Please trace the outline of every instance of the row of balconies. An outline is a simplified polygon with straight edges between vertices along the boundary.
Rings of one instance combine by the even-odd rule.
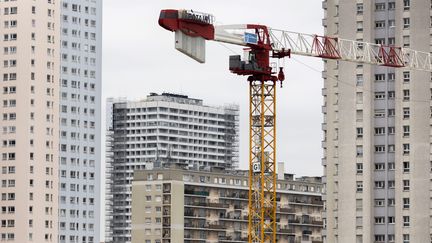
[[[201,191],[190,189],[185,189],[184,192],[185,194],[190,195],[206,196],[209,196],[209,192],[207,191]]]
[[[323,226],[323,221],[318,219],[313,219],[297,217],[294,219],[288,219],[288,223],[291,224],[306,224],[314,226],[321,227]]]
[[[218,230],[222,230],[224,231],[228,228],[224,225],[217,224],[213,224],[202,222],[193,222],[189,223],[185,223],[184,226],[186,228],[194,228],[203,229]]]
[[[190,202],[185,204],[186,207],[191,206],[205,207],[216,208],[226,209],[229,208],[230,205],[221,203],[207,202]]]

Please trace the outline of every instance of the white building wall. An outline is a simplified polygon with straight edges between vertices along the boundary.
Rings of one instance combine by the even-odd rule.
[[[430,136],[431,96],[430,73],[410,70],[332,61],[326,61],[324,74],[325,86],[323,93],[326,101],[324,107],[325,119],[323,127],[325,134],[325,145],[324,162],[326,189],[326,227],[324,233],[327,242],[391,242],[402,243],[430,241],[430,175],[431,171],[430,156],[431,141]],[[374,1],[350,1],[324,1],[323,6],[326,13],[324,23],[326,35],[349,39],[407,47],[421,51],[430,51],[431,38],[430,33],[431,2],[378,0]],[[409,204],[404,205],[404,200],[409,199]]]
[[[101,91],[102,85],[101,81],[102,21],[102,0],[62,0],[61,5],[61,50],[60,131],[60,171],[59,200],[60,204],[59,215],[59,242],[99,243],[100,225],[100,209],[101,133]]]

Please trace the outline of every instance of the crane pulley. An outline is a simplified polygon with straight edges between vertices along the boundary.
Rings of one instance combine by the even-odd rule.
[[[230,56],[229,63],[229,68],[232,73],[248,76],[250,105],[249,110],[250,127],[249,186],[249,219],[248,232],[249,242],[257,243],[268,242],[275,243],[277,239],[276,198],[276,83],[281,82],[286,78],[281,67],[277,76],[275,71],[270,64],[270,58],[289,58],[292,54],[306,56],[399,68],[427,71],[432,71],[432,57],[430,53],[418,51],[407,48],[343,39],[335,37],[323,36],[273,29],[263,25],[246,24],[242,25],[228,25],[214,26],[214,17],[210,14],[186,10],[167,9],[160,12],[159,24],[165,29],[175,32],[176,40],[175,44],[177,49],[187,55],[201,63],[205,63],[205,41],[209,40],[243,46],[245,53],[243,60],[240,55]]]

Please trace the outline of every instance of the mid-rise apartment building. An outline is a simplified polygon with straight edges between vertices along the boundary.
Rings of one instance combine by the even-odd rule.
[[[147,170],[135,171],[134,180],[132,184],[132,242],[157,243],[226,242],[248,242],[248,171],[197,171],[172,168],[167,169]],[[322,186],[320,177],[294,179],[293,175],[283,174],[277,182],[277,242],[302,243],[322,243],[321,232],[323,224],[322,217],[323,204],[321,200]]]
[[[335,61],[326,61],[324,74],[324,120],[323,129],[325,134],[323,163],[325,171],[326,194],[324,198],[326,206],[325,217],[325,242],[388,243],[392,242],[405,243],[430,242],[431,238],[431,141],[431,74],[427,72]],[[386,45],[392,45],[427,52],[431,51],[431,1],[389,0],[364,1],[360,0],[348,0],[346,1],[323,1],[325,16],[323,22],[326,35]]]
[[[119,101],[109,100],[107,110],[107,117],[112,118],[107,121],[107,178],[107,209],[106,242],[131,242],[131,193],[133,174],[134,170],[148,168],[161,168],[176,165],[183,167],[198,168],[218,168],[229,169],[236,168],[238,161],[238,106],[232,105],[218,107],[204,105],[202,100],[190,98],[183,95],[164,93],[160,95],[152,93],[146,99],[138,101]]]
[[[60,81],[60,115],[59,119],[60,124],[59,199],[59,243],[99,243],[100,225],[100,202],[101,140],[101,86],[102,16],[102,0],[62,0],[60,9],[61,13],[61,21],[57,25],[61,32],[61,49],[59,53],[61,60]]]
[[[3,100],[1,125],[2,129],[2,165],[1,178],[2,184],[0,241],[17,242],[63,242],[86,243],[99,242],[100,192],[100,156],[101,56],[101,13],[102,1],[98,0],[29,1],[5,0],[0,2],[1,26],[2,38],[0,44],[2,48],[2,78]]]

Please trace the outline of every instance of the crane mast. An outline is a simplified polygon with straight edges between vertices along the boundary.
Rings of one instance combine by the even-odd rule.
[[[244,46],[245,55],[243,61],[239,55],[230,56],[229,63],[229,68],[232,73],[239,75],[248,76],[250,105],[249,110],[249,153],[249,174],[248,239],[250,243],[277,243],[277,228],[276,211],[277,207],[276,194],[276,91],[278,82],[282,86],[285,76],[281,67],[278,72],[270,64],[270,58],[282,58],[289,57],[293,54],[298,55],[392,67],[428,71],[432,71],[432,58],[430,53],[392,46],[388,46],[324,36],[305,34],[268,28],[267,26],[247,24],[243,25],[231,25],[213,26],[214,18],[211,14],[196,12],[189,10],[178,10],[169,9],[161,11],[159,23],[163,28],[175,32],[176,40],[175,45],[178,50],[201,63],[205,63],[205,41],[210,40],[237,45]]]

